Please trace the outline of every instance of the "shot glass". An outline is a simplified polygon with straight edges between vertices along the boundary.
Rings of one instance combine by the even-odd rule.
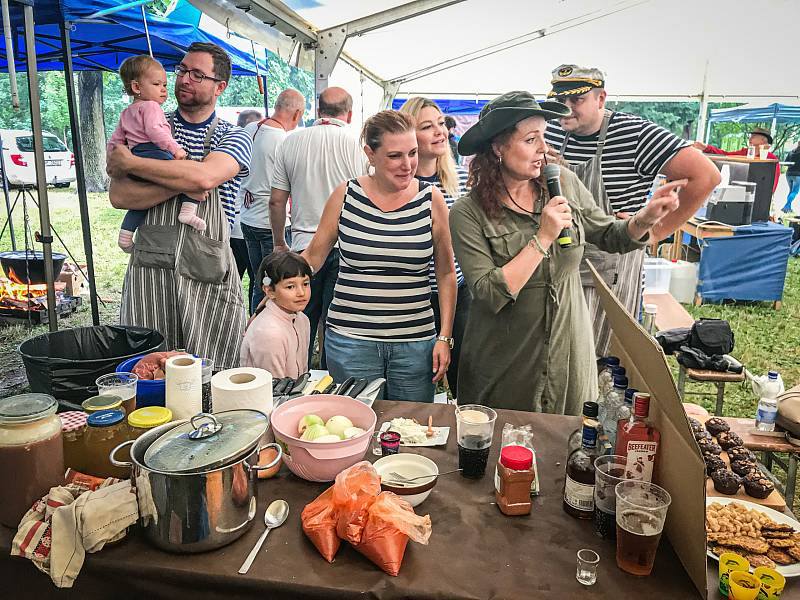
[[[382,456],[386,456],[394,454],[398,454],[400,446],[401,434],[394,431],[387,431],[380,434],[380,443]]]
[[[595,584],[597,577],[597,568],[600,558],[596,552],[590,549],[582,549],[577,552],[577,567],[576,578],[579,583],[586,586],[590,586]]]
[[[729,600],[756,600],[761,588],[761,582],[756,576],[748,572],[739,571],[735,571],[730,574],[729,586],[730,584]]]
[[[617,499],[616,504],[617,542],[616,560],[619,568],[631,574],[639,576],[649,576],[652,570],[668,509],[672,499],[667,491],[654,484],[637,480],[626,480],[617,484],[615,490]]]
[[[484,475],[493,438],[493,432],[497,414],[493,409],[480,405],[462,405],[455,408],[459,465],[463,477],[474,479],[481,479]]]
[[[755,577],[760,580],[760,590],[758,598],[763,598],[766,600],[779,600],[785,587],[786,581],[785,577],[773,569],[766,567],[759,567],[754,570]]]
[[[136,409],[136,398],[138,377],[136,374],[128,372],[118,372],[101,376],[96,381],[99,395],[112,395],[121,397],[126,414],[129,414]]]

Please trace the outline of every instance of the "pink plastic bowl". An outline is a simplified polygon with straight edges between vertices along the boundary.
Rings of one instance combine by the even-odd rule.
[[[294,474],[306,480],[317,482],[333,481],[338,473],[360,461],[369,447],[377,420],[375,412],[363,402],[347,396],[320,394],[297,398],[280,405],[271,413],[271,425],[277,442],[281,444],[284,452],[283,461]],[[364,429],[364,433],[354,438],[335,442],[325,442],[319,443],[301,440],[297,433],[297,425],[301,418],[308,414],[316,414],[325,421],[335,415],[347,416],[355,426]]]

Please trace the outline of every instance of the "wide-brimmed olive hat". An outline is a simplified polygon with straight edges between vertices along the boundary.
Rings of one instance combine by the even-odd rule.
[[[497,135],[529,117],[537,116],[546,119],[560,118],[570,115],[571,111],[566,105],[553,101],[538,102],[533,95],[525,91],[513,91],[504,94],[492,100],[481,110],[478,121],[463,134],[458,143],[458,151],[460,155],[467,156],[475,154],[491,142]]]

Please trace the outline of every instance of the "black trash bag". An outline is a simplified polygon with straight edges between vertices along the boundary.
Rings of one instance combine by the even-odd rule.
[[[136,355],[165,350],[165,339],[159,332],[146,328],[118,325],[108,325],[67,329],[34,337],[23,342],[18,349],[24,363],[31,391],[50,394],[57,399],[79,404],[88,397],[97,394],[96,379],[102,375],[114,372],[119,363]]]
[[[657,332],[655,337],[657,341],[661,346],[666,355],[671,355],[679,350],[681,346],[688,345],[690,334],[690,328],[675,328]]]
[[[734,349],[734,335],[727,320],[717,319],[701,319],[696,321],[692,327],[689,342],[689,346],[703,352],[708,356],[729,354]]]

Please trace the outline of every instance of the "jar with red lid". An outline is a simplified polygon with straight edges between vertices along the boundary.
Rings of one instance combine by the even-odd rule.
[[[85,467],[85,451],[84,438],[88,414],[81,411],[67,411],[67,412],[57,414],[61,421],[62,429],[62,437],[64,457],[64,464],[66,468],[70,468],[81,473]]]
[[[531,487],[535,474],[533,468],[533,452],[527,447],[516,445],[507,445],[502,448],[497,467],[496,488],[495,494],[498,507],[505,515],[512,516],[526,515],[530,513],[532,506],[530,495]]]

